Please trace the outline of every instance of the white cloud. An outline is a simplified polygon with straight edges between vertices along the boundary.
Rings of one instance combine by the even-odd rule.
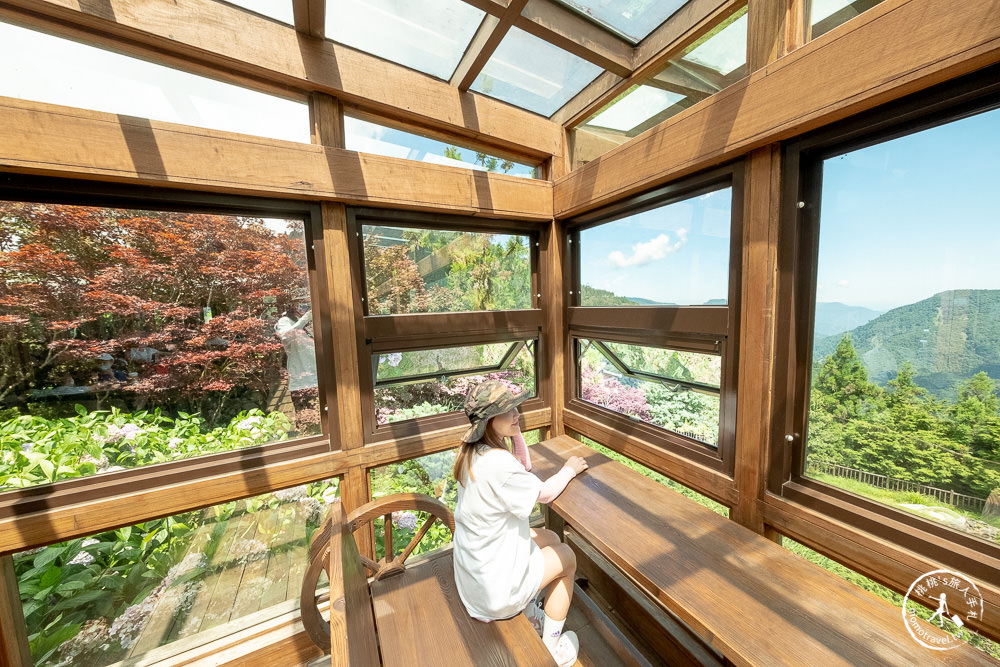
[[[671,243],[670,237],[666,234],[661,234],[647,242],[638,243],[632,246],[632,255],[627,257],[620,251],[613,251],[608,256],[608,261],[615,267],[622,268],[633,266],[640,266],[664,258],[667,254],[679,250],[687,238],[687,229],[678,229],[677,233],[678,241]]]
[[[850,281],[846,279],[842,279],[837,282],[837,286],[840,287],[847,287],[850,285]]]

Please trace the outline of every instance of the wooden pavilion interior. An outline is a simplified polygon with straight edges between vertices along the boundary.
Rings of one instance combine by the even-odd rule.
[[[534,395],[521,406],[523,430],[538,432],[538,469],[544,471],[579,442],[599,445],[723,506],[724,517],[687,513],[695,501],[606,488],[614,477],[580,476],[544,517],[574,545],[590,603],[636,651],[617,660],[623,664],[812,664],[825,651],[856,664],[908,659],[991,663],[988,651],[926,649],[901,618],[875,621],[851,593],[805,570],[796,591],[771,591],[775,599],[794,598],[811,612],[759,598],[760,611],[727,592],[715,563],[686,563],[676,591],[647,572],[653,562],[689,559],[694,547],[667,534],[647,547],[648,561],[637,564],[591,514],[623,513],[623,542],[646,526],[683,526],[719,555],[718,568],[783,582],[790,566],[768,548],[793,541],[903,596],[925,572],[959,572],[979,589],[979,612],[963,616],[965,629],[1000,643],[1000,544],[832,485],[806,472],[821,180],[817,176],[825,158],[987,112],[1000,106],[1000,2],[984,0],[689,0],[685,2],[574,2],[559,0],[457,0],[390,14],[408,3],[281,0],[244,7],[219,0],[0,0],[0,27],[38,39],[3,65],[40,58],[55,37],[295,104],[302,126],[271,137],[245,130],[227,110],[206,126],[90,104],[25,98],[0,81],[0,201],[304,220],[320,418],[314,433],[280,441],[0,492],[0,665],[56,664],[60,653],[35,656],[15,566],[19,554],[147,522],[334,479],[345,513],[373,501],[372,471],[454,449],[468,422],[457,410],[384,424],[376,405],[386,355],[519,342],[508,355],[531,349]],[[530,274],[522,306],[452,312],[375,312],[364,275],[369,230],[394,228],[472,232],[527,238]],[[721,300],[588,305],[583,282],[598,272],[578,246],[599,225],[721,191],[730,196],[721,224],[725,258],[690,278],[721,284]],[[615,345],[676,350],[717,360],[717,378],[707,385],[677,377],[673,386],[708,392],[718,404],[718,431],[709,437],[665,428],[583,398],[580,359],[590,344],[613,362]],[[116,656],[123,664],[307,664],[321,657],[297,611],[298,583],[288,583],[288,594],[241,617],[189,638]],[[376,153],[380,141],[351,142],[351,122],[443,143],[447,159],[412,159],[414,151]],[[449,53],[444,66],[406,60],[390,44],[398,40]],[[639,265],[638,254],[671,252],[622,243],[619,265]],[[355,534],[360,555],[375,558],[377,537],[371,526]],[[301,580],[306,553],[290,554],[284,578]],[[448,21],[431,30],[418,23],[446,6]],[[340,26],[348,12],[359,14],[366,29]],[[656,379],[622,365],[617,378]],[[55,71],[44,86],[72,89]],[[579,664],[611,664],[592,650]],[[815,628],[807,613],[829,620],[826,630]],[[459,164],[459,152],[477,155],[477,164]]]

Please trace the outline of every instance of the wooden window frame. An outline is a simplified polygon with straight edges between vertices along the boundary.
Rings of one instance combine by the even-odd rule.
[[[650,453],[668,452],[732,478],[735,464],[735,444],[742,260],[742,237],[744,198],[744,171],[742,162],[736,162],[679,180],[566,221],[568,245],[565,284],[570,287],[567,298],[566,337],[567,362],[565,367],[566,409],[616,431],[633,434],[649,447]],[[728,302],[726,306],[678,306],[584,307],[579,305],[581,279],[579,247],[579,233],[588,228],[718,190],[720,186],[732,188],[729,261]],[[712,447],[691,438],[590,403],[581,398],[576,354],[578,338],[715,353],[722,357],[722,375],[720,385],[720,418],[718,447]]]
[[[329,410],[329,405],[336,405],[336,387],[319,372],[318,377],[322,434],[144,466],[98,475],[68,479],[0,493],[0,523],[67,509],[79,504],[149,492],[169,486],[263,470],[270,466],[295,468],[296,463],[324,459],[336,449],[331,433],[337,432],[337,414]],[[327,270],[321,258],[323,240],[320,207],[314,203],[189,192],[163,188],[141,188],[111,184],[12,174],[0,177],[0,200],[222,215],[285,216],[304,220],[307,262],[312,302],[315,308],[317,368],[332,367],[332,324],[329,304]],[[118,525],[113,517],[106,520],[107,530]],[[163,511],[151,510],[149,519],[165,515]],[[249,486],[245,496],[262,492]],[[315,478],[326,479],[328,473]]]
[[[996,569],[988,562],[1000,560],[1000,545],[992,545],[940,524],[842,490],[804,476],[805,451],[808,418],[819,238],[819,205],[822,195],[822,162],[829,157],[929,129],[982,112],[1000,108],[1000,65],[995,65],[804,136],[784,146],[778,261],[777,338],[789,344],[777,347],[774,382],[785,394],[776,401],[772,417],[775,426],[769,447],[772,461],[767,480],[768,492],[922,556],[988,581],[995,580]]]
[[[469,424],[464,414],[456,411],[383,425],[377,424],[374,400],[374,380],[369,361],[373,355],[381,352],[429,349],[520,340],[535,340],[535,396],[521,404],[522,413],[550,407],[543,397],[547,395],[548,381],[544,364],[545,342],[542,330],[546,316],[540,307],[541,281],[539,244],[543,226],[537,223],[504,221],[463,216],[365,208],[347,208],[348,234],[354,238],[351,244],[351,268],[354,287],[355,312],[359,314],[356,324],[364,443],[371,445]],[[516,310],[368,315],[365,300],[366,285],[362,229],[367,224],[452,231],[483,232],[524,235],[529,238],[529,258],[531,270],[531,308]]]

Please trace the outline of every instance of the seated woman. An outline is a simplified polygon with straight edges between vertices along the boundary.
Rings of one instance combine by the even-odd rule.
[[[576,565],[575,554],[551,531],[530,529],[528,519],[536,502],[547,503],[555,499],[575,476],[588,468],[583,457],[572,456],[558,473],[543,482],[531,473],[530,455],[519,428],[518,405],[528,397],[526,393],[515,395],[501,382],[487,381],[469,390],[464,409],[472,424],[463,437],[454,466],[454,475],[459,484],[456,510],[453,559],[457,591],[471,617],[484,622],[510,618],[523,611],[541,631],[543,641],[560,667],[571,665],[576,661],[579,643],[574,632],[561,633],[572,598]],[[545,596],[544,613],[535,606],[535,598]],[[507,438],[513,442],[512,450],[507,444]]]

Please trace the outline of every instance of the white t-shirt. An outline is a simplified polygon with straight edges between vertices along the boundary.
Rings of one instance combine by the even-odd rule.
[[[470,466],[471,475],[464,485],[459,484],[455,520],[453,559],[457,591],[470,616],[479,620],[495,620],[509,618],[521,612],[540,587],[544,571],[544,560],[541,552],[531,538],[528,520],[539,494],[541,481],[525,469],[509,451],[498,449],[491,449],[473,456]]]

